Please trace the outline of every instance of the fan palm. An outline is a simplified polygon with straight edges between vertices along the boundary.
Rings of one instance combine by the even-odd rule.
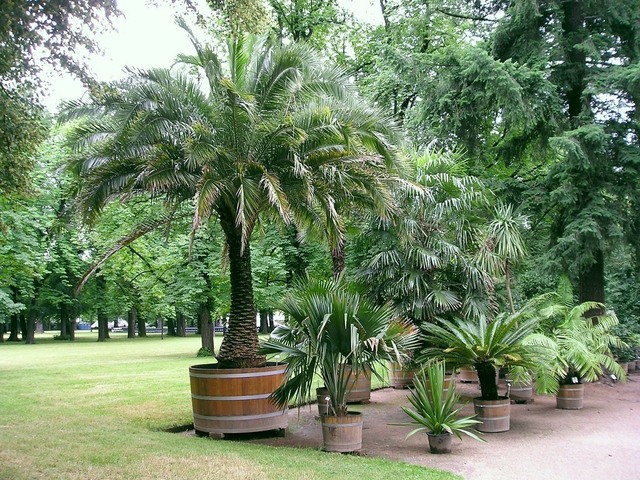
[[[413,191],[399,192],[399,203],[403,209],[403,214],[399,221],[390,226],[375,219],[358,240],[368,251],[358,270],[359,277],[370,285],[379,299],[392,298],[394,303],[409,317],[420,322],[446,312],[461,312],[464,317],[491,316],[491,308],[487,291],[491,289],[491,278],[474,260],[476,222],[479,210],[489,202],[484,186],[477,178],[465,174],[465,163],[458,154],[429,147],[422,153],[413,157],[416,167],[416,183],[424,189],[421,195],[413,195]]]
[[[397,315],[389,305],[375,306],[353,289],[340,277],[336,279],[318,281],[308,280],[287,295],[279,306],[288,318],[287,323],[279,326],[273,331],[269,340],[263,343],[260,353],[283,355],[288,363],[285,383],[273,393],[273,397],[278,404],[285,406],[292,400],[302,404],[309,398],[315,374],[319,374],[329,392],[332,413],[338,416],[347,414],[346,404],[349,385],[353,385],[351,376],[361,374],[364,368],[376,362],[399,358],[403,352],[413,347],[415,339],[414,328],[407,323],[397,320]]]
[[[358,96],[341,70],[325,66],[314,52],[305,46],[293,45],[277,48],[253,37],[239,36],[228,43],[229,57],[224,61],[210,47],[203,46],[191,36],[197,55],[179,58],[190,67],[185,73],[160,69],[133,72],[131,79],[118,90],[96,94],[90,103],[73,103],[68,106],[67,115],[86,117],[74,130],[72,140],[79,155],[73,166],[82,179],[78,202],[86,217],[93,218],[113,199],[127,200],[138,195],[162,199],[170,213],[182,205],[192,205],[194,230],[210,218],[218,221],[224,233],[230,272],[231,300],[229,327],[217,356],[220,364],[230,366],[255,366],[265,360],[256,353],[258,345],[253,295],[250,244],[251,234],[263,215],[271,215],[287,223],[320,228],[337,244],[344,235],[344,226],[335,206],[340,200],[363,204],[387,218],[394,211],[390,189],[402,165],[393,143],[398,137],[394,123]]]

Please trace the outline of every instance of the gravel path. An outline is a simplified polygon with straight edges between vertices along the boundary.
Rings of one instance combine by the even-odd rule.
[[[640,372],[630,374],[627,384],[595,383],[586,385],[584,409],[577,411],[555,409],[555,397],[535,395],[533,402],[523,405],[511,404],[511,428],[508,432],[484,434],[488,443],[482,443],[465,436],[460,440],[454,437],[452,453],[445,455],[429,454],[426,436],[418,434],[405,440],[409,427],[389,426],[408,419],[399,406],[408,405],[407,390],[383,389],[372,393],[371,403],[364,405],[351,405],[350,410],[364,412],[363,446],[362,455],[383,457],[442,469],[460,474],[467,480],[491,480],[505,478],[524,480],[534,479],[573,480],[640,480]],[[289,412],[289,427],[285,438],[254,438],[250,442],[282,446],[320,448],[323,440],[315,406]],[[480,395],[478,385],[457,383],[458,391],[467,399]],[[467,403],[462,413],[473,414],[473,405]],[[501,383],[501,391],[507,390]]]

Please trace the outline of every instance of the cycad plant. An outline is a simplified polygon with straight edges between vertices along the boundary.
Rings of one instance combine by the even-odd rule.
[[[273,393],[274,400],[283,407],[293,401],[301,405],[309,399],[316,374],[320,377],[329,392],[330,402],[329,414],[340,416],[347,415],[347,393],[353,377],[362,374],[365,367],[394,358],[399,358],[402,352],[415,346],[415,329],[405,322],[399,320],[395,312],[389,305],[375,306],[340,278],[329,280],[307,280],[299,283],[296,289],[285,296],[279,307],[286,314],[287,322],[273,330],[270,338],[262,344],[261,353],[267,355],[279,355],[288,362],[285,383]]]
[[[464,434],[480,441],[485,441],[468,427],[481,423],[472,417],[458,417],[461,408],[457,406],[460,401],[460,397],[456,392],[453,384],[445,391],[444,387],[445,379],[445,367],[443,363],[435,361],[427,364],[422,371],[416,375],[408,398],[413,408],[401,407],[404,412],[414,421],[397,425],[419,426],[407,434],[407,438],[417,433],[425,431],[433,435],[454,434],[459,438]]]
[[[604,310],[604,305],[596,302],[585,302],[574,306],[570,297],[552,294],[545,298],[552,303],[539,311],[539,317],[545,327],[543,331],[536,332],[525,339],[525,345],[546,348],[550,353],[550,364],[543,367],[534,368],[537,378],[537,389],[547,393],[557,393],[560,385],[568,385],[597,380],[598,376],[603,374],[605,369],[623,381],[626,375],[611,353],[612,347],[621,347],[625,344],[611,331],[619,322],[614,312]],[[589,316],[594,312],[605,312],[601,315]]]
[[[221,58],[213,47],[203,46],[191,35],[196,55],[179,57],[186,69],[135,71],[125,83],[95,93],[89,103],[79,102],[68,104],[65,118],[80,118],[70,138],[76,153],[71,166],[81,180],[77,204],[87,219],[94,219],[110,200],[160,199],[167,210],[167,220],[147,223],[152,228],[163,224],[182,209],[191,209],[193,230],[208,220],[218,221],[223,230],[230,274],[231,298],[229,326],[217,357],[222,366],[240,367],[261,365],[265,358],[258,355],[252,280],[250,242],[254,229],[264,215],[301,227],[317,227],[337,244],[344,236],[344,224],[335,206],[343,199],[375,210],[386,219],[393,213],[391,187],[403,165],[394,145],[399,136],[393,120],[358,96],[344,72],[326,64],[308,46],[293,44],[281,47],[271,45],[268,40],[247,36],[233,37],[228,44],[228,58]],[[120,244],[125,244],[149,229],[141,227]]]
[[[442,359],[450,366],[460,366],[472,365],[477,372],[481,391],[481,400],[495,400],[499,398],[496,381],[497,369],[504,366],[518,366],[529,368],[546,363],[547,350],[543,345],[525,344],[524,340],[534,332],[539,322],[538,318],[534,315],[535,303],[529,303],[514,314],[500,313],[493,321],[483,317],[475,320],[459,320],[455,321],[442,319],[435,323],[425,322],[421,326],[423,341],[429,346],[419,351],[418,360],[426,360],[436,358]]]

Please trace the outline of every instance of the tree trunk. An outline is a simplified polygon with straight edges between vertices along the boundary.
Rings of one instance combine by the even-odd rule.
[[[27,329],[28,331],[27,324],[27,317],[24,311],[22,312],[21,312],[19,316],[20,322],[20,328],[22,336],[22,339],[26,341],[27,339]]]
[[[268,321],[268,330],[270,334],[275,328],[274,319],[274,314],[273,310],[269,310]]]
[[[590,301],[604,304],[605,300],[605,287],[604,264],[604,254],[600,248],[594,255],[594,263],[589,267],[580,272],[578,283],[578,287],[579,303]],[[603,308],[593,309],[585,313],[585,317],[588,318],[604,314],[604,309]]]
[[[35,328],[36,316],[35,309],[31,309],[30,313],[27,316],[25,320],[25,332],[24,336],[26,344],[35,344]]]
[[[260,333],[265,334],[269,333],[268,320],[269,311],[267,310],[260,310],[259,314],[260,322]]]
[[[175,323],[175,319],[169,318],[167,320],[167,330],[168,328],[167,335],[170,336],[177,336],[176,332]]]
[[[333,275],[336,279],[344,271],[345,265],[345,254],[346,246],[343,242],[343,244],[331,249],[332,262],[333,268]]]
[[[186,337],[186,326],[185,317],[183,313],[181,312],[176,312],[176,335],[180,337]]]
[[[258,338],[256,326],[256,316],[253,293],[250,245],[246,245],[243,252],[242,247],[241,233],[235,225],[235,218],[227,221],[221,218],[221,224],[225,233],[227,243],[229,259],[231,299],[230,308],[229,327],[223,339],[218,357],[219,364],[225,368],[242,368],[259,366],[265,363],[265,357],[257,355],[258,345]]]
[[[138,315],[137,317],[138,321],[138,337],[145,337],[147,336],[146,329],[146,325],[144,319]]]
[[[74,317],[69,319],[69,340],[71,341],[75,341],[76,322],[76,318]]]
[[[64,301],[60,303],[59,311],[60,317],[60,336],[64,339],[68,338],[68,322],[69,318],[68,305]]]
[[[109,337],[108,328],[108,318],[101,301],[97,308],[98,334],[98,342],[102,342],[106,341]],[[100,295],[100,298],[105,298],[107,292],[106,283],[106,279],[102,275],[96,276],[98,294]]]
[[[486,362],[473,364],[478,374],[478,377],[481,390],[481,398],[485,400],[498,400],[498,393],[496,381],[496,371],[493,364]]]
[[[134,304],[129,308],[127,320],[128,321],[127,334],[128,332],[127,338],[135,338],[135,332],[136,322],[138,321],[137,316],[137,310]]]
[[[198,310],[198,319],[200,327],[201,345],[203,349],[205,348],[209,350],[214,357],[214,330],[210,314],[210,303],[208,300],[200,304]]]
[[[9,336],[7,340],[9,342],[20,342],[19,333],[19,314],[17,313],[11,316],[10,325],[10,332]]]

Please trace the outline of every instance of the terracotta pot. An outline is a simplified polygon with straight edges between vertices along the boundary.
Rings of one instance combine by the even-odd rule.
[[[430,450],[431,454],[442,454],[451,452],[452,439],[453,435],[450,433],[438,434],[434,434],[429,432],[427,433]]]

